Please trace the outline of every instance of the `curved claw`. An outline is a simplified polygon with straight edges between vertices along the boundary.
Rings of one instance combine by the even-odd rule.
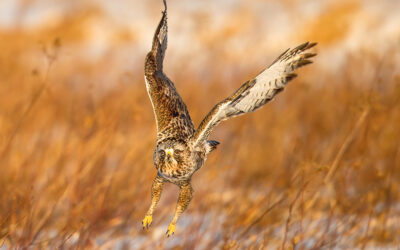
[[[166,233],[167,237],[169,237],[173,235],[175,231],[175,224],[170,224],[168,227],[168,229]]]
[[[142,221],[143,230],[146,229],[148,229],[150,226],[152,222],[152,216],[150,215],[146,215],[144,219]]]

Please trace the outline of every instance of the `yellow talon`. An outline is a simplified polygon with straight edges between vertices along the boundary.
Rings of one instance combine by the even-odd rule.
[[[152,220],[152,216],[150,215],[146,215],[142,222],[143,229],[148,228],[149,228],[150,224],[151,226]]]
[[[175,231],[175,224],[170,224],[168,227],[167,233],[166,231],[167,237],[168,237],[173,235]]]

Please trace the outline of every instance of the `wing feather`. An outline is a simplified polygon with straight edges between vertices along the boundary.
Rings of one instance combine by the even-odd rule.
[[[257,110],[275,97],[278,93],[282,91],[288,82],[298,76],[293,71],[312,62],[309,58],[313,57],[317,54],[304,52],[317,44],[306,42],[291,50],[289,49],[283,53],[267,68],[263,71],[255,78],[245,83],[236,91],[230,96],[215,106],[202,121],[193,137],[194,145],[199,145],[207,140],[212,129],[219,124],[223,120]]]
[[[154,35],[152,47],[151,51],[147,54],[145,62],[145,79],[146,87],[153,109],[155,116],[157,128],[157,142],[171,138],[186,140],[185,139],[193,135],[195,130],[187,108],[171,80],[163,73],[163,62],[167,46],[167,8],[165,0],[164,1],[165,9],[162,14],[162,17]]]

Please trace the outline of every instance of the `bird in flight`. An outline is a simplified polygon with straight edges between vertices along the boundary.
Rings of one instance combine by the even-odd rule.
[[[203,166],[209,153],[216,149],[219,142],[213,140],[209,140],[210,132],[222,121],[256,110],[274,98],[278,93],[282,91],[289,81],[296,77],[294,70],[313,62],[309,59],[317,55],[306,51],[317,44],[306,42],[293,49],[288,49],[277,58],[273,63],[254,78],[246,82],[231,95],[215,105],[202,121],[196,130],[194,126],[186,106],[172,82],[163,71],[163,63],[167,46],[167,3],[163,0],[164,8],[161,19],[154,35],[151,51],[147,55],[145,61],[145,84],[154,112],[157,129],[156,145],[153,156],[153,160],[157,173],[153,181],[151,189],[151,204],[142,222],[143,230],[151,225],[153,212],[160,198],[164,182],[169,182],[177,185],[180,190],[174,216],[166,233],[168,237],[174,234],[179,216],[184,212],[191,200],[193,191],[191,184],[192,175]]]

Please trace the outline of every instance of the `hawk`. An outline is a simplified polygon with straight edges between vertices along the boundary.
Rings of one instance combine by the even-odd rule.
[[[153,181],[151,189],[151,204],[142,222],[143,230],[151,225],[153,212],[160,198],[164,182],[169,182],[177,185],[180,189],[174,216],[166,233],[168,237],[174,234],[176,225],[179,217],[187,207],[192,198],[191,176],[203,166],[209,153],[216,149],[219,142],[209,139],[210,133],[214,127],[224,120],[257,110],[275,97],[278,93],[282,91],[289,81],[296,77],[294,70],[311,63],[310,58],[317,54],[306,51],[317,44],[306,42],[293,49],[288,49],[283,53],[268,67],[253,79],[246,82],[232,94],[214,106],[196,129],[192,121],[187,108],[172,82],[163,71],[163,62],[167,46],[167,8],[166,1],[164,0],[164,10],[152,42],[152,47],[145,60],[145,84],[154,112],[157,129],[156,145],[153,156],[153,160],[157,173]]]

